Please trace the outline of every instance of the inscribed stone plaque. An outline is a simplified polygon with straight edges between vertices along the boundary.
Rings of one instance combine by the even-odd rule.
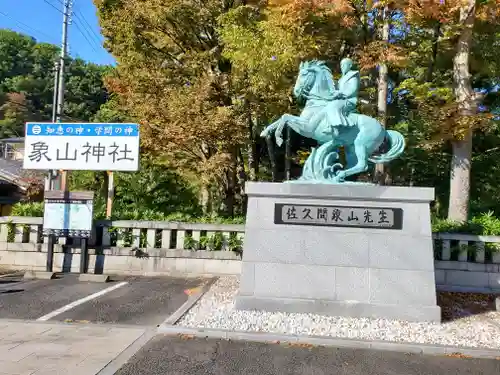
[[[275,204],[275,209],[274,224],[281,224],[303,225],[322,226],[345,227],[392,229],[402,230],[403,209],[399,208],[371,207],[326,206],[309,205]]]

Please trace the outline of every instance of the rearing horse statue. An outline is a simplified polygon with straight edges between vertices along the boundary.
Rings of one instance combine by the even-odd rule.
[[[283,143],[282,133],[286,124],[302,136],[316,140],[320,144],[318,148],[313,149],[304,166],[301,177],[296,182],[325,183],[343,183],[347,177],[368,171],[368,161],[375,163],[387,163],[399,157],[405,149],[405,140],[401,133],[391,130],[387,130],[374,118],[355,112],[359,87],[359,72],[352,69],[354,62],[350,59],[343,59],[341,63],[342,76],[336,88],[331,71],[324,62],[315,60],[300,63],[300,71],[294,89],[294,96],[300,101],[305,101],[305,107],[299,116],[285,114],[278,120],[266,127],[261,134],[262,137],[270,137],[274,131],[278,147]],[[339,156],[337,152],[339,146],[345,146],[346,169],[338,162]],[[385,154],[376,154],[385,139],[389,142],[390,148]]]

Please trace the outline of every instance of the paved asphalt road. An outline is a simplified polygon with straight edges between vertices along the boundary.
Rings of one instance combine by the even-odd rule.
[[[129,277],[124,279],[128,284],[102,296],[72,309],[65,313],[58,316],[54,320],[84,320],[92,322],[105,323],[151,325],[158,325],[174,312],[189,298],[184,291],[198,286],[202,283],[202,279],[188,279],[159,277],[157,278]]]
[[[109,283],[78,282],[78,275],[64,274],[59,279],[51,280],[35,280],[25,281],[20,277],[10,277],[0,279],[0,318],[32,320],[36,319],[91,295],[125,282],[119,287],[87,301],[51,318],[50,321],[62,321],[66,320],[81,321],[86,321],[94,323],[105,323],[126,324],[155,326],[163,321],[186,301],[188,297],[184,291],[202,284],[202,279],[188,279],[164,277],[116,277]]]
[[[53,280],[36,280],[24,281],[22,276],[5,278],[0,279],[0,318],[23,319],[36,319],[76,300],[99,291],[107,287],[105,284],[93,283],[79,283],[76,275],[67,275],[62,278]]]
[[[177,337],[159,336],[154,338],[114,375],[257,375],[407,375],[463,375],[467,374],[482,375],[500,375],[500,360],[468,359],[414,355],[382,351],[360,350],[362,349],[306,348],[302,347],[209,339],[185,339]]]

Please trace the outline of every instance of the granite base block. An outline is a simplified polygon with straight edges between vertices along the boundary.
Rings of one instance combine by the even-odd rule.
[[[433,188],[386,187],[362,185],[333,185],[258,183],[247,183],[248,203],[240,288],[235,308],[247,310],[260,310],[376,318],[385,318],[416,321],[440,321],[440,310],[436,302],[434,259],[429,205],[434,196]],[[375,215],[382,211],[386,212],[394,219],[392,224],[378,226],[363,222],[363,214],[366,210]],[[288,221],[284,210],[290,212],[308,214],[312,218],[305,221]],[[348,219],[353,213],[360,218],[359,225],[352,225]],[[339,213],[342,209],[343,220],[333,220],[331,215]]]
[[[315,314],[329,316],[339,316],[357,318],[392,319],[397,320],[412,321],[439,322],[441,318],[441,310],[439,306],[428,306],[382,305],[370,303],[359,303],[355,302],[311,299],[297,299],[269,298],[249,296],[237,295],[235,305],[235,309],[240,310],[294,313]]]

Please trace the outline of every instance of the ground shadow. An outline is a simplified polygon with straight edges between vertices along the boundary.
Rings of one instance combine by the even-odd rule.
[[[7,290],[1,291],[0,294],[10,294],[15,293],[24,292],[24,289],[9,289]]]
[[[19,282],[19,280],[0,280],[0,285],[4,284],[8,284],[15,283]]]
[[[500,297],[500,293],[496,294],[492,294],[452,292],[437,291],[437,303],[441,308],[442,322],[448,322],[475,315],[480,315],[492,312],[496,312],[496,307],[495,298]]]
[[[62,272],[65,273],[70,273],[71,271],[73,259],[73,253],[69,251],[65,251],[63,257]]]

